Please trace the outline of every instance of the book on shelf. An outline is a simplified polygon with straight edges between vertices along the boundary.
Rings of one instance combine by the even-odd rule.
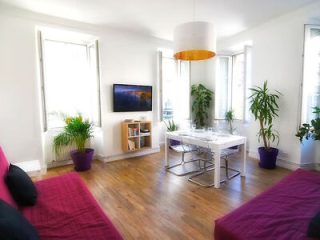
[[[129,128],[128,129],[129,137],[134,136],[138,136],[138,128],[135,128],[131,127]]]
[[[128,140],[128,149],[131,150],[135,150],[135,142],[131,140]]]

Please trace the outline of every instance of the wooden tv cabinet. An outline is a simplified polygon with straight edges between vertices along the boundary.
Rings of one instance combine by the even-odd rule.
[[[130,152],[147,149],[152,147],[152,122],[150,121],[134,121],[132,122],[123,122],[121,123],[122,129],[122,148],[124,152]]]

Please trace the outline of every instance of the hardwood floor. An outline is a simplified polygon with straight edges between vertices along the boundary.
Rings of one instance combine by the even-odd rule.
[[[178,177],[164,170],[164,153],[163,148],[160,153],[108,163],[103,163],[99,161],[94,161],[91,171],[79,173],[109,217],[119,230],[125,239],[213,239],[214,220],[220,217],[268,188],[285,176],[289,174],[289,170],[278,168],[274,170],[267,170],[258,168],[256,160],[248,159],[247,177],[236,177],[225,184],[219,189],[201,187],[187,181],[188,177]],[[58,168],[50,169],[44,178],[60,175],[74,170],[72,165]],[[232,161],[234,168],[239,166],[238,161]],[[171,153],[172,158],[179,159],[179,155]]]

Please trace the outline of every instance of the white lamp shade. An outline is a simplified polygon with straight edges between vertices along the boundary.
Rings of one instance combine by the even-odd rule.
[[[216,56],[216,44],[215,33],[213,24],[206,22],[189,22],[176,26],[174,33],[174,58],[182,60],[202,60],[210,58]]]

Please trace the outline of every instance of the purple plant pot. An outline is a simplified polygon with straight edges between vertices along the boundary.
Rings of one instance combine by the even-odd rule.
[[[94,149],[88,148],[87,149],[86,147],[85,152],[79,152],[78,150],[74,150],[70,152],[70,155],[74,163],[76,172],[77,171],[85,171],[90,169],[92,160],[93,159]]]
[[[279,150],[275,148],[271,148],[268,150],[267,150],[263,147],[259,147],[258,150],[260,158],[259,166],[262,168],[268,169],[272,169],[276,168],[276,163],[277,157]]]

